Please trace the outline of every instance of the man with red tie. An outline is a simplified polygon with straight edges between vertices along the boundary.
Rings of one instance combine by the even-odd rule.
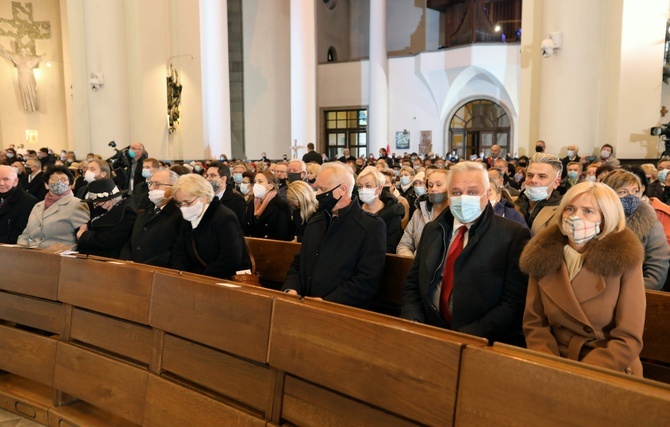
[[[530,236],[528,229],[508,219],[495,215],[488,199],[489,185],[487,170],[480,164],[473,162],[461,162],[451,167],[447,182],[449,209],[445,209],[439,217],[425,226],[412,267],[404,284],[402,317],[408,319],[461,332],[511,344],[523,345],[522,322],[528,278],[520,270],[518,265],[519,257]]]

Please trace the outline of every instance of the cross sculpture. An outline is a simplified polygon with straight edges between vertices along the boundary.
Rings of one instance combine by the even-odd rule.
[[[46,21],[35,22],[33,18],[33,5],[29,3],[12,2],[12,8],[13,20],[0,18],[0,37],[8,37],[14,39],[15,51],[8,51],[0,43],[0,55],[5,57],[14,64],[18,71],[18,80],[25,111],[33,112],[38,109],[36,82],[33,71],[39,64],[44,55],[36,55],[35,40],[51,38],[51,31],[50,22]]]
[[[299,146],[298,144],[298,140],[296,139],[294,139],[294,143],[291,147],[293,154],[292,158],[298,159],[298,150],[300,149],[304,149],[307,147],[303,146]]]

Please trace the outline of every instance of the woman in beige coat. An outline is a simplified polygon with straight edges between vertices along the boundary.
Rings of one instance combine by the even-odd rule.
[[[639,357],[642,347],[642,338],[645,315],[645,295],[642,268],[644,250],[639,240],[626,226],[624,213],[616,193],[604,184],[585,182],[574,186],[564,195],[557,211],[555,224],[535,236],[526,247],[520,259],[521,269],[530,276],[524,318],[524,332],[529,349],[581,361],[585,363],[635,375],[642,376],[642,368]]]

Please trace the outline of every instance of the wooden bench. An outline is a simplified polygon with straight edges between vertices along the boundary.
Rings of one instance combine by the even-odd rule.
[[[510,426],[526,425],[619,426],[642,426],[665,425],[670,419],[670,386],[649,380],[634,378],[627,375],[552,356],[504,345],[496,345],[486,348],[469,346],[464,350],[461,366],[455,424],[462,427],[487,425]]]
[[[643,349],[641,355],[643,361],[644,373],[645,377],[664,382],[670,383],[670,293],[666,292],[654,291],[646,290],[646,315],[643,339]]]

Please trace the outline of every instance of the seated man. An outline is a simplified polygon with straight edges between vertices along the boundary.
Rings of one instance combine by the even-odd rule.
[[[123,247],[119,258],[126,260],[163,267],[170,267],[170,261],[173,247],[178,237],[182,219],[181,211],[176,205],[168,190],[176,183],[179,177],[175,172],[167,169],[155,172],[148,183],[149,187],[148,197],[152,207],[139,214],[134,224],[130,239]]]
[[[404,285],[401,317],[489,339],[519,345],[523,345],[522,322],[528,278],[520,271],[518,264],[520,255],[530,236],[528,229],[514,222],[495,215],[487,196],[489,185],[488,175],[482,163],[462,162],[451,166],[447,181],[447,191],[450,202],[449,208],[433,221],[426,224],[411,268]]]
[[[362,209],[357,199],[351,196],[354,185],[354,179],[351,169],[339,162],[331,162],[324,165],[316,180],[317,198],[321,212],[313,216],[306,227],[300,252],[295,256],[282,289],[286,292],[303,296],[322,298],[327,301],[358,307],[365,307],[369,305],[378,289],[385,264],[386,240],[386,232],[383,220],[375,215],[366,213]]]
[[[205,173],[205,177],[212,186],[215,195],[223,205],[233,211],[237,217],[241,227],[246,223],[246,202],[244,197],[241,193],[234,189],[234,184],[231,184],[231,175],[229,167],[219,161],[213,161]]]
[[[561,201],[561,193],[556,189],[559,185],[562,168],[562,163],[555,155],[538,152],[532,156],[529,162],[526,174],[525,187],[515,202],[515,208],[523,216],[531,230],[531,234],[534,235],[550,223]]]
[[[39,201],[34,196],[24,191],[19,184],[19,180],[15,168],[4,165],[0,165],[0,243],[9,244],[16,244],[18,238],[26,227],[28,222],[28,219],[34,206]]]

